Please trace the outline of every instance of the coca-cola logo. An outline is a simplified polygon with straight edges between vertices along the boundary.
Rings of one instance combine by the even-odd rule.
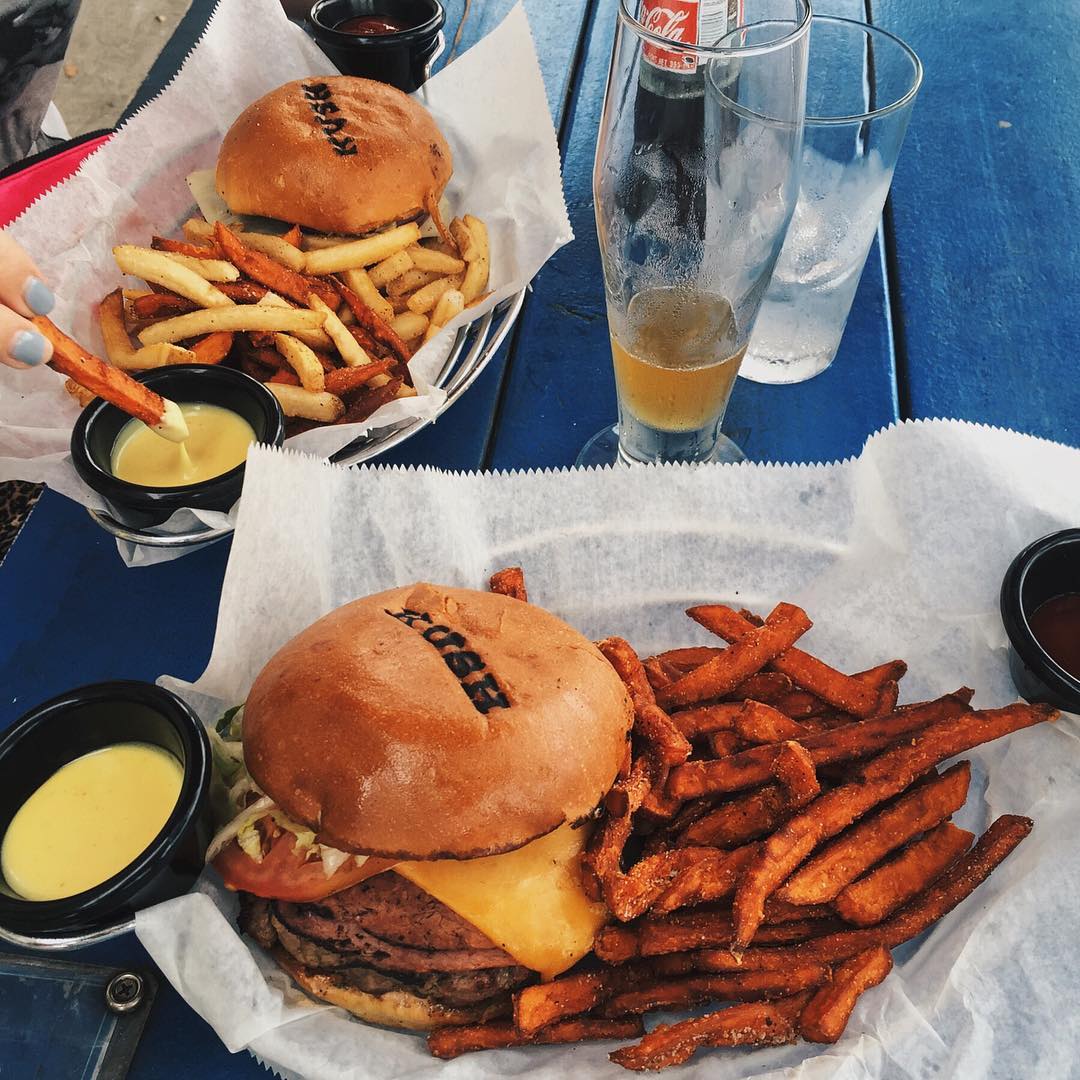
[[[644,17],[644,26],[650,31],[673,41],[686,41],[685,32],[689,12],[685,10],[678,10],[668,7],[657,6],[649,8]]]

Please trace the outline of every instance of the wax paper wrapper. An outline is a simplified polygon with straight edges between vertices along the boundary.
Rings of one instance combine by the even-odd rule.
[[[523,565],[531,597],[591,636],[624,635],[642,653],[711,639],[682,613],[693,603],[720,601],[766,613],[780,599],[803,605],[816,624],[799,644],[845,670],[856,671],[899,656],[910,663],[900,700],[921,700],[966,685],[976,688],[976,706],[992,707],[1014,700],[996,594],[1013,555],[1035,538],[1080,521],[1080,451],[1000,430],[937,420],[895,426],[872,437],[858,459],[825,466],[738,465],[467,475],[395,468],[343,470],[282,451],[253,451],[208,668],[195,685],[161,680],[186,696],[209,722],[244,698],[257,672],[280,645],[321,615],[358,596],[419,580],[480,588],[497,567]],[[1031,815],[1036,829],[977,892],[921,938],[898,949],[894,974],[862,998],[842,1039],[835,1045],[702,1052],[681,1073],[701,1077],[971,1077],[1066,1076],[1080,1057],[1080,1027],[1067,1010],[1079,983],[1080,853],[1074,834],[1080,814],[1080,747],[1076,717],[1065,717],[971,751],[974,782],[959,825],[980,831],[1001,812]],[[373,1078],[430,1076],[623,1076],[600,1045],[519,1049],[466,1056],[447,1064],[428,1058],[422,1038],[364,1025],[302,996],[260,951],[234,930],[234,901],[208,871],[196,892],[138,915],[137,934],[171,982],[233,1050],[246,1048],[287,1076]]]
[[[90,349],[102,349],[94,311],[102,296],[125,281],[115,265],[110,249],[119,242],[148,245],[153,234],[173,235],[195,209],[185,177],[215,164],[221,139],[243,107],[290,79],[336,72],[329,60],[301,30],[286,19],[278,0],[230,0],[219,5],[204,35],[173,82],[84,163],[77,174],[38,200],[9,229],[31,254],[59,297],[52,319]],[[445,196],[452,213],[470,212],[488,222],[492,259],[489,297],[457,318],[410,362],[420,395],[389,403],[362,424],[322,427],[291,439],[290,446],[324,456],[338,450],[365,432],[414,417],[435,418],[446,396],[431,384],[448,356],[455,328],[480,316],[526,285],[556,249],[573,239],[562,191],[557,141],[525,12],[520,3],[493,32],[431,79],[417,95],[438,122],[453,152],[455,169]],[[78,479],[68,455],[71,428],[80,409],[63,388],[63,378],[51,369],[17,371],[0,365],[0,479],[39,480],[89,507],[105,508],[99,497]],[[201,513],[196,516],[210,525],[223,525],[225,516]],[[175,514],[177,527],[191,527],[190,513]]]

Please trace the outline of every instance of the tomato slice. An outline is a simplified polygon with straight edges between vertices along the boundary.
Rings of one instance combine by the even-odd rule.
[[[398,860],[370,857],[359,867],[351,858],[329,877],[325,875],[320,859],[305,859],[303,850],[294,851],[295,836],[284,830],[272,842],[261,862],[257,862],[245,853],[233,839],[212,861],[228,888],[253,894],[261,897],[302,903],[318,900],[350,887],[395,865]]]

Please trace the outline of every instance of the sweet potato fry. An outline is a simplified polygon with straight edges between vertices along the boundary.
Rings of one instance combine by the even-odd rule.
[[[723,899],[732,895],[739,880],[758,855],[758,844],[751,844],[729,851],[711,851],[711,849],[685,848],[681,850],[710,852],[709,856],[688,866],[676,875],[669,886],[651,906],[650,911],[656,915],[663,915],[687,905]]]
[[[232,332],[223,331],[208,335],[197,341],[191,347],[195,355],[197,363],[208,364],[217,364],[228,356],[234,343],[234,336]]]
[[[168,292],[151,292],[145,295],[137,297],[130,302],[129,308],[132,318],[139,322],[185,314],[195,310],[197,306],[195,302]]]
[[[39,332],[52,343],[53,353],[49,366],[98,396],[112,403],[125,412],[152,427],[165,437],[178,442],[187,437],[187,427],[177,407],[119,369],[111,366],[86,350],[56,327],[49,319],[43,316],[36,316],[31,320]]]
[[[221,259],[225,256],[214,243],[200,244],[166,238],[159,236],[153,236],[151,244],[153,249],[186,256],[190,258],[211,259]]]
[[[627,922],[645,913],[662,894],[666,893],[680,874],[706,861],[715,864],[718,855],[727,855],[709,848],[687,847],[664,851],[640,860],[626,873],[615,877],[606,883],[604,894],[608,907],[618,920]]]
[[[713,758],[720,758],[730,756],[747,748],[747,744],[733,731],[718,731],[707,735],[707,741]]]
[[[879,716],[886,715],[894,710],[897,704],[899,695],[899,689],[897,681],[888,681],[880,688],[877,702],[871,716]]]
[[[769,702],[786,716],[799,721],[814,717],[832,708],[815,694],[799,689],[788,689]],[[851,716],[852,720],[859,719],[851,714],[845,714]],[[762,672],[762,675],[779,673]]]
[[[394,365],[394,361],[388,359],[379,361],[375,361],[365,366],[340,368],[327,372],[325,376],[325,389],[339,396],[350,393],[366,385],[378,376],[386,374]]]
[[[642,661],[643,667],[650,684],[654,692],[677,680],[682,674],[674,666],[663,661],[653,658]]]
[[[797,1037],[796,1020],[809,995],[804,993],[770,1002],[745,1003],[671,1025],[660,1025],[635,1045],[621,1048],[608,1055],[613,1062],[633,1071],[654,1070],[684,1063],[700,1048],[714,1046],[753,1046],[780,1045],[794,1041]]]
[[[617,924],[609,924],[599,930],[594,943],[594,953],[599,960],[609,964],[621,964],[640,956],[640,944],[639,929]]]
[[[1001,709],[973,712],[934,724],[907,743],[877,756],[863,769],[861,781],[836,788],[818,798],[766,840],[738,886],[733,906],[737,930],[736,945],[747,946],[763,917],[764,902],[820,842],[834,836],[873,807],[907,788],[916,778],[944,760],[980,744],[1043,721],[1054,719],[1059,714],[1051,706],[1018,704]]]
[[[713,732],[734,730],[735,721],[742,713],[744,701],[723,703],[686,709],[671,714],[672,721],[687,738],[696,738]]]
[[[658,703],[665,708],[691,704],[725,695],[791,646],[812,624],[804,611],[792,605],[778,604],[763,628],[752,628],[722,653],[663,690],[658,697]]]
[[[698,646],[672,649],[650,658],[673,666],[679,669],[684,673],[702,665],[722,653],[724,649],[712,646]]]
[[[358,423],[367,419],[383,406],[396,398],[403,384],[401,378],[396,378],[381,386],[369,385],[361,389],[346,409],[344,414],[340,419],[340,423]]]
[[[966,800],[970,778],[970,763],[965,761],[954,765],[939,777],[911,789],[883,808],[865,817],[801,866],[775,894],[778,898],[794,904],[823,903],[834,899],[840,891],[891,852],[915,836],[941,823],[961,807]]]
[[[293,371],[281,369],[276,371],[267,381],[278,385],[301,386],[300,378]]]
[[[268,291],[267,287],[252,281],[247,281],[218,283],[217,288],[236,303],[256,303],[264,297]]]
[[[529,1035],[520,1034],[511,1021],[494,1021],[484,1024],[443,1028],[428,1034],[428,1049],[432,1055],[444,1059],[450,1059],[469,1052],[519,1046],[564,1043],[637,1037],[643,1030],[640,1018],[614,1020],[585,1018],[558,1023]]]
[[[840,672],[807,653],[796,648],[787,650],[783,656],[770,658],[774,669],[789,676],[795,684],[813,693],[836,707],[863,717],[871,715],[877,704],[878,695],[875,687]],[[723,605],[708,605],[689,609],[688,615],[707,629],[728,641],[734,645],[754,632],[754,626],[733,610]]]
[[[555,980],[527,987],[515,993],[513,1003],[514,1027],[523,1034],[530,1035],[557,1022],[589,1012],[616,993],[621,993],[643,982],[654,979],[655,975],[649,965],[628,964],[620,967],[561,977]]]
[[[625,991],[610,998],[599,1011],[603,1016],[611,1018],[640,1014],[661,1009],[666,1011],[683,1008],[709,1001],[754,1001],[789,996],[804,990],[817,988],[830,980],[831,970],[827,965],[802,965],[785,972],[751,972],[722,975],[701,975],[656,982]]]
[[[973,839],[973,834],[948,822],[944,822],[907,847],[895,857],[875,868],[868,874],[841,891],[834,901],[835,908],[846,921],[860,927],[877,924],[932,884],[950,864],[967,850]]]
[[[787,741],[779,745],[778,752],[773,764],[773,771],[778,784],[785,791],[789,805],[793,808],[803,807],[819,794],[820,788],[812,758],[807,750],[795,741]]]
[[[857,673],[851,677],[857,680],[880,690],[887,683],[900,681],[908,670],[906,662],[899,659],[895,659]]]
[[[225,257],[247,276],[276,293],[286,297],[305,307],[312,292],[335,311],[340,301],[334,287],[320,279],[308,277],[286,266],[269,256],[246,245],[241,238],[222,223],[217,221],[214,226],[214,238]]]
[[[808,1040],[821,1043],[832,1043],[837,1041],[843,1032],[859,997],[865,991],[881,983],[893,968],[893,962],[889,950],[883,946],[878,946],[852,957],[836,968],[831,981],[816,992],[804,1008],[799,1019],[799,1033]]]
[[[642,920],[635,928],[637,936],[635,956],[649,957],[698,949],[730,946],[735,928],[729,912],[704,911],[699,908],[676,912],[669,916]],[[824,906],[814,906],[817,917],[761,926],[753,940],[753,946],[791,944],[821,937],[844,927]],[[622,952],[629,952],[629,942],[619,942]]]
[[[811,734],[807,729],[775,708],[754,700],[748,700],[743,702],[733,721],[732,729],[742,740],[753,745],[780,743],[792,739],[797,739]]]
[[[792,691],[793,684],[787,676],[775,671],[762,671],[750,677],[736,687],[728,696],[729,700],[754,700],[777,707],[782,697]]]
[[[492,575],[489,581],[489,588],[493,592],[526,602],[528,598],[523,571],[521,567],[509,567],[498,571]]]
[[[299,225],[294,225],[281,236],[283,242],[297,248],[301,247],[302,234]]]
[[[798,740],[809,752],[816,766],[868,756],[937,721],[969,712],[970,691],[965,689],[930,702],[901,707],[889,716],[858,722]],[[691,761],[673,769],[669,779],[669,790],[673,795],[686,799],[741,790],[769,781],[777,750],[775,746],[767,745],[753,748],[720,761]]]
[[[689,826],[676,840],[676,846],[700,845],[724,848],[737,846],[772,832],[795,811],[788,794],[779,784],[768,784],[739,796],[717,807]]]
[[[358,326],[387,348],[400,360],[406,385],[412,385],[411,377],[408,373],[408,362],[411,357],[410,349],[387,322],[381,318],[359,298],[356,293],[338,278],[333,278],[334,284],[349,309],[357,320]]]

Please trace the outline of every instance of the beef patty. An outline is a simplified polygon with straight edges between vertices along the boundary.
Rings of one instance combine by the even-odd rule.
[[[396,874],[386,872],[317,902],[301,904],[242,896],[241,927],[267,949],[277,945],[299,963],[312,970],[329,973],[342,982],[374,995],[401,989],[449,1006],[474,1006],[502,996],[536,978],[534,972],[517,964],[509,954],[495,946],[483,933],[420,888]]]

